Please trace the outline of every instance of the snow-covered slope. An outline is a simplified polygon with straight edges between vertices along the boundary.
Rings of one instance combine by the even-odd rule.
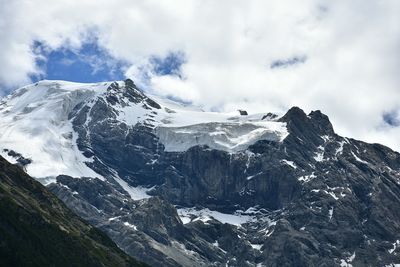
[[[30,175],[39,179],[44,183],[51,182],[55,176],[62,174],[78,177],[102,177],[84,164],[92,160],[82,155],[77,146],[76,141],[78,137],[72,126],[74,108],[91,107],[100,98],[115,110],[116,120],[129,126],[133,126],[140,123],[151,127],[167,151],[184,151],[195,145],[206,145],[211,148],[233,152],[245,149],[250,145],[261,139],[276,141],[282,141],[287,135],[285,123],[274,121],[265,114],[257,114],[246,116],[242,116],[237,112],[226,113],[206,112],[197,107],[189,106],[163,98],[151,95],[150,99],[154,100],[161,108],[155,108],[144,104],[146,96],[141,92],[137,91],[139,98],[144,97],[139,101],[133,101],[122,94],[120,90],[127,90],[123,81],[115,83],[116,87],[112,88],[112,82],[85,84],[60,81],[41,81],[41,82],[20,88],[0,102],[0,153],[12,161],[5,149],[20,153],[23,157],[31,159],[32,163],[26,166],[27,171]],[[117,99],[116,103],[110,104],[109,95]]]
[[[0,104],[0,153],[10,159],[4,149],[13,150],[21,154],[26,158],[32,159],[32,163],[26,166],[28,174],[40,180],[44,183],[50,182],[57,175],[64,174],[76,177],[88,176],[101,178],[98,174],[85,165],[84,161],[90,161],[79,152],[75,141],[77,137],[68,118],[69,114],[76,105],[89,100],[105,91],[109,83],[97,84],[82,84],[59,81],[43,81],[38,83],[18,89],[11,95],[2,100]]]

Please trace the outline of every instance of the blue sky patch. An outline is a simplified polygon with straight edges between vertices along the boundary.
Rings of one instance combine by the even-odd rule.
[[[176,51],[172,52],[169,52],[164,58],[160,57],[154,56],[150,58],[150,63],[152,64],[154,73],[157,75],[174,75],[180,77],[178,78],[182,78],[181,70],[181,66],[186,62],[186,58],[184,53],[181,51]]]
[[[98,46],[97,41],[84,43],[79,49],[67,48],[63,47],[57,50],[51,50],[44,44],[40,42],[35,42],[32,49],[39,56],[35,63],[43,70],[43,74],[35,76],[30,76],[33,82],[43,79],[58,80],[64,80],[78,82],[99,82],[113,80],[120,80],[124,79],[124,70],[127,66],[126,62],[116,60],[105,50]]]
[[[38,41],[34,42],[32,49],[37,56],[36,64],[42,70],[41,74],[29,76],[33,82],[44,79],[55,80],[64,80],[78,82],[98,82],[116,80],[122,80],[126,78],[124,74],[125,70],[131,65],[128,62],[120,61],[114,58],[104,49],[99,46],[96,39],[85,43],[78,49],[74,49],[65,47],[55,50],[49,49],[45,44]],[[179,51],[173,51],[163,57],[152,55],[149,60],[151,64],[152,72],[156,75],[175,75],[182,79],[181,67],[186,61],[185,53]],[[146,76],[146,72],[142,73]]]

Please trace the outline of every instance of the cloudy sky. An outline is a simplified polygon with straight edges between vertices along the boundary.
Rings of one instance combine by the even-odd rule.
[[[16,88],[39,79],[57,79],[86,82],[131,78],[145,90],[198,104],[209,110],[223,110],[228,111],[244,108],[251,112],[282,112],[295,105],[309,112],[318,108],[330,117],[338,133],[371,142],[380,142],[400,151],[400,0],[301,0],[297,1],[207,0],[140,1],[128,0],[60,0],[56,1],[42,0],[0,0],[0,95],[4,95]]]

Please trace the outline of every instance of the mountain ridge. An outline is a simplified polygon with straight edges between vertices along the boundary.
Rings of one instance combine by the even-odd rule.
[[[400,154],[380,144],[371,144],[337,135],[328,117],[319,111],[312,111],[307,115],[298,107],[291,108],[283,117],[268,113],[244,115],[237,113],[212,113],[144,94],[130,79],[124,82],[102,83],[99,92],[91,93],[90,85],[84,85],[83,102],[68,106],[68,132],[63,132],[66,144],[79,154],[71,153],[78,162],[67,166],[85,166],[96,174],[88,179],[77,171],[69,173],[59,172],[51,178],[48,187],[70,208],[83,218],[104,231],[127,253],[152,265],[179,266],[386,266],[400,262],[397,246],[400,229],[400,214],[396,211],[400,204]],[[26,115],[36,112],[47,105],[29,106],[28,113],[12,111],[21,95],[17,95],[14,103],[11,97],[0,106],[0,126],[14,117],[20,121],[28,121]],[[23,151],[15,150],[33,161],[26,166],[28,173],[35,162],[35,155],[26,156]],[[56,85],[49,83],[43,91],[50,92]],[[62,99],[70,103],[76,103],[63,95]],[[53,97],[44,94],[43,102]],[[13,144],[11,140],[0,145]]]

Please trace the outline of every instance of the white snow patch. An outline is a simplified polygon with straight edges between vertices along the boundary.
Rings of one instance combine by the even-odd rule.
[[[324,160],[324,156],[325,148],[321,146],[319,146],[318,149],[319,151],[316,152],[314,158],[317,162],[322,162]]]
[[[250,243],[251,247],[256,250],[261,251],[261,249],[263,245],[261,244],[254,244]]]
[[[186,224],[191,222],[191,218],[187,216],[182,215],[181,217],[181,215],[179,216],[183,224]]]
[[[310,175],[307,175],[298,177],[298,181],[301,181],[306,183],[317,177],[314,173],[313,171]]]
[[[245,211],[243,212],[246,214],[258,214],[261,212],[255,207],[251,207],[249,208]]]
[[[250,166],[251,161],[252,157],[254,157],[255,154],[247,150],[246,149],[245,153],[247,157],[246,166],[246,170],[245,168],[244,172],[245,174]]]
[[[341,259],[340,266],[343,267],[351,267],[354,266],[350,263],[355,259],[356,255],[356,254],[354,251],[353,254],[345,260],[343,259]]]
[[[143,108],[141,104],[137,104],[135,105],[131,105],[117,108],[119,113],[118,112],[117,120],[122,121],[128,124],[129,125],[135,125],[140,122],[144,122],[145,120],[150,118],[148,116],[149,112],[147,109]]]
[[[246,180],[248,180],[248,181],[253,179],[255,177],[263,173],[261,172],[258,173],[253,175],[251,175],[247,177],[246,176]]]
[[[353,267],[351,263],[346,262],[346,260],[342,259],[341,258],[340,266],[343,267]]]
[[[268,237],[272,235],[274,231],[274,228],[272,231],[268,230],[267,230],[265,235]]]
[[[370,164],[368,162],[361,159],[352,151],[351,152],[353,156],[356,160],[356,161],[360,162],[364,164]]]
[[[109,221],[113,221],[118,219],[122,216],[115,216],[117,217],[112,217],[107,220]]]
[[[8,161],[8,162],[12,164],[16,164],[17,163],[17,159],[13,157],[8,155],[8,152],[5,152],[2,148],[0,151],[0,156],[1,156]]]
[[[135,225],[131,224],[128,222],[126,222],[122,223],[126,226],[135,230],[137,230],[137,227]]]
[[[66,188],[67,190],[71,190],[67,185],[61,184],[60,185],[60,186]]]
[[[323,136],[320,137],[324,140],[325,143],[331,141],[331,137],[328,135],[325,135]]]
[[[254,216],[245,215],[236,213],[237,214],[229,214],[223,213],[216,211],[210,210],[207,208],[199,210],[194,208],[178,208],[177,211],[179,216],[184,224],[191,222],[197,221],[199,220],[205,223],[209,222],[213,218],[218,221],[222,223],[227,223],[233,225],[239,226],[247,222],[254,220]]]
[[[314,157],[314,158],[316,161],[321,162],[323,161],[324,153],[320,152],[317,152],[315,156]]]
[[[328,186],[328,190],[322,189],[312,189],[311,192],[313,192],[317,193],[322,192],[328,195],[329,195],[336,200],[340,199],[339,198],[335,193],[333,190],[337,189],[335,188],[329,188]],[[342,197],[342,194],[341,195]]]
[[[128,193],[133,200],[138,200],[150,198],[151,196],[146,193],[152,189],[153,188],[147,188],[139,186],[140,187],[133,187],[131,186],[126,182],[120,178],[118,177],[114,177],[115,181]]]
[[[392,244],[393,246],[393,248],[388,250],[388,251],[391,255],[399,246],[400,248],[400,240],[395,240],[397,241]]]
[[[297,168],[296,164],[292,161],[291,161],[284,159],[280,161],[285,164],[290,166],[291,167],[295,169],[297,169]]]
[[[332,191],[323,190],[325,193],[330,195],[336,200],[340,199],[338,198],[340,197],[337,197],[335,193]]]
[[[340,141],[342,142],[338,142],[339,146],[336,150],[335,153],[335,157],[337,157],[337,156],[342,154],[343,153],[343,149],[344,145],[346,142],[347,141]]]
[[[354,260],[356,255],[355,250],[352,255],[348,258],[348,262],[353,262],[353,260]]]

